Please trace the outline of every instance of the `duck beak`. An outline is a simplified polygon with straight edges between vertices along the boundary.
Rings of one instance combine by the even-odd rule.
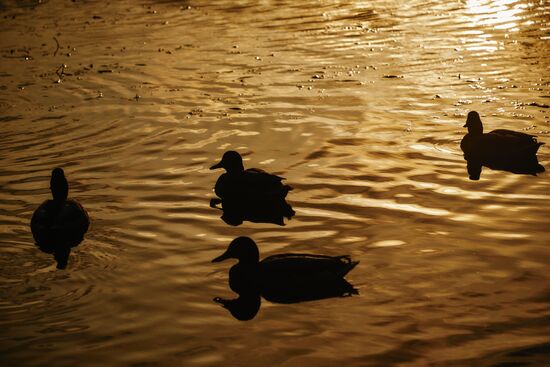
[[[220,161],[220,162],[210,167],[210,170],[219,169],[219,168],[223,168],[222,161]]]
[[[231,257],[231,256],[226,250],[226,252],[212,260],[213,263],[218,262],[224,261],[225,260]]]

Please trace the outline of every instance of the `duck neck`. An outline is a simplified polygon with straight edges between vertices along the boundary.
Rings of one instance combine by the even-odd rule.
[[[468,129],[468,133],[472,135],[482,135],[483,133],[483,125],[480,118],[478,114],[469,114],[467,120],[466,125]]]
[[[52,188],[51,186],[51,191],[53,199],[53,201],[60,204],[64,203],[67,199],[68,195],[68,186],[62,187],[64,186],[58,187],[60,186],[53,186]]]
[[[69,189],[68,182],[62,172],[54,170],[50,182],[50,188],[54,202],[64,203],[68,197],[68,193]]]
[[[240,163],[236,163],[233,165],[227,167],[226,170],[229,174],[238,174],[244,172],[244,166],[241,161]]]
[[[483,133],[483,127],[480,123],[479,125],[475,124],[477,125],[469,125],[468,128],[468,133],[472,135],[482,135]]]
[[[255,258],[250,257],[250,258],[241,258],[238,264],[241,269],[246,271],[250,271],[252,272],[257,270],[259,266],[259,261],[257,257]]]

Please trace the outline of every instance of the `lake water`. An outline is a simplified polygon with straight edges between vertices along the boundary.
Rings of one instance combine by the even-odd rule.
[[[547,172],[534,176],[484,169],[478,182],[469,179],[459,145],[467,112],[479,111],[487,131],[502,128],[534,133],[546,144],[538,151],[539,163],[550,168],[550,3],[544,0],[372,1],[305,0],[301,1],[13,1],[0,1],[0,254],[0,364],[7,366],[361,366],[465,366],[542,365],[550,361],[550,232],[550,180]],[[235,297],[228,285],[230,262],[210,263],[237,236],[250,236],[258,243],[262,257],[285,252],[350,255],[361,263],[346,277],[360,292],[356,296],[280,305],[264,301],[254,319],[240,322],[212,299]],[[209,204],[219,172],[208,170],[227,149],[242,152],[247,167],[258,167],[284,176],[293,189],[286,198],[297,214],[284,226],[248,222],[230,227]],[[37,250],[28,226],[32,213],[49,195],[49,175],[55,166],[63,167],[71,185],[70,195],[82,203],[93,221],[85,239],[71,254],[66,270],[57,270],[52,256]]]

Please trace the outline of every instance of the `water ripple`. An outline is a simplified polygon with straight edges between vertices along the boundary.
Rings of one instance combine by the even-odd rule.
[[[112,1],[99,7],[95,2],[2,2],[0,33],[0,130],[1,178],[0,200],[1,248],[0,295],[2,355],[12,365],[176,365],[252,365],[259,360],[288,365],[480,364],[535,363],[544,360],[548,337],[543,325],[548,297],[546,268],[550,193],[546,172],[534,177],[484,169],[480,181],[469,181],[459,144],[467,111],[479,111],[487,131],[502,128],[537,134],[542,142],[548,138],[549,5],[518,0],[444,2],[435,0],[350,2],[337,0],[261,2],[215,0],[211,1]],[[284,252],[349,254],[360,263],[347,279],[360,290],[360,296],[289,305],[262,302],[261,310],[252,322],[238,323],[211,299],[232,296],[227,284],[227,267],[210,264],[234,237],[253,236],[263,256]],[[218,172],[207,169],[229,148],[243,152],[245,164],[282,175],[293,188],[287,198],[297,214],[283,226],[246,222],[238,228],[226,225],[208,204]],[[93,222],[84,242],[72,250],[67,271],[56,270],[52,256],[35,248],[28,226],[33,210],[49,196],[49,175],[53,167],[62,165],[71,184],[70,195],[82,202]],[[546,145],[540,148],[539,161],[546,167],[550,161]]]

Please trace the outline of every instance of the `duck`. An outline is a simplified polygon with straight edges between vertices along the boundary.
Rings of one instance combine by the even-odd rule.
[[[223,155],[221,161],[209,168],[212,170],[223,168],[226,172],[221,175],[216,182],[214,190],[217,196],[226,202],[237,201],[241,202],[246,201],[253,201],[272,200],[276,198],[280,198],[284,199],[292,187],[282,183],[284,178],[267,172],[257,168],[253,168],[245,169],[243,163],[241,155],[235,151],[226,151]]]
[[[536,136],[524,133],[503,129],[494,130],[488,133],[483,133],[483,125],[477,111],[469,111],[466,122],[464,126],[468,128],[468,132],[462,140],[460,146],[463,152],[466,160],[479,160],[483,162],[496,162],[518,158],[525,158],[535,156],[540,146],[545,144],[537,141]]]
[[[346,255],[334,256],[294,253],[280,254],[267,257],[260,261],[258,248],[254,240],[248,237],[238,237],[231,242],[224,253],[212,260],[213,264],[232,258],[239,260],[229,271],[229,285],[232,290],[239,295],[239,299],[251,300],[261,296],[270,302],[279,303],[294,303],[317,300],[334,297],[343,297],[359,293],[356,289],[343,278],[360,262],[351,260],[350,256]],[[220,298],[217,302],[222,303]]]
[[[53,198],[45,201],[35,210],[32,216],[30,224],[32,234],[36,244],[42,251],[49,253],[53,253],[58,263],[58,268],[65,268],[71,247],[77,246],[83,240],[84,236],[88,229],[90,222],[88,214],[81,204],[76,200],[68,198],[69,189],[69,185],[62,168],[57,167],[52,170],[50,182],[50,190]]]

